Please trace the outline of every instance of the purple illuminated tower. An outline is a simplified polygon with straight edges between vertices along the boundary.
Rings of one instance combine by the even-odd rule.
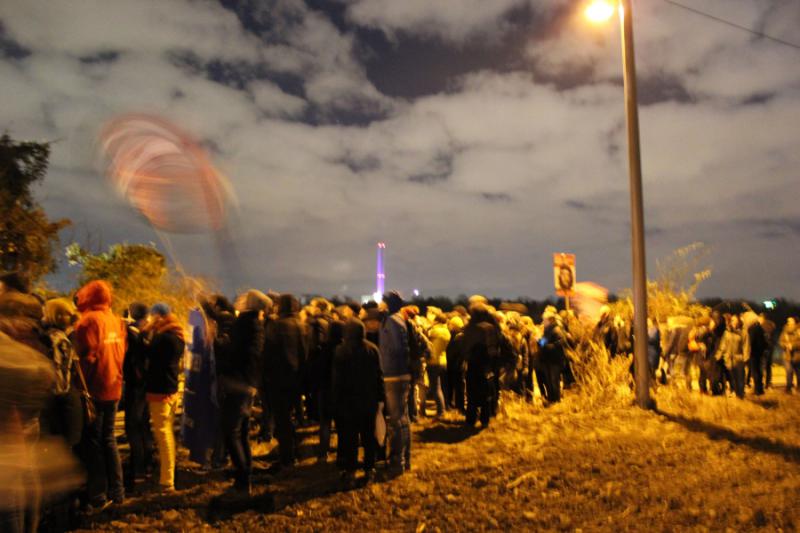
[[[386,246],[384,242],[377,242],[377,263],[376,296],[379,297],[383,296],[385,289],[384,253]]]

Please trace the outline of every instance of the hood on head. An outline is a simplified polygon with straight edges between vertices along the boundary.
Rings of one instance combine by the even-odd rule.
[[[77,300],[77,307],[80,312],[84,312],[90,310],[97,310],[106,309],[110,307],[112,300],[112,290],[110,285],[106,282],[102,280],[96,280],[88,283],[81,288],[76,294]]]
[[[356,318],[352,318],[344,325],[344,338],[345,342],[352,343],[363,341],[366,337],[366,332],[364,323]]]
[[[334,320],[330,322],[328,333],[328,341],[330,344],[337,345],[341,343],[343,339],[344,335],[344,323],[338,320]]]

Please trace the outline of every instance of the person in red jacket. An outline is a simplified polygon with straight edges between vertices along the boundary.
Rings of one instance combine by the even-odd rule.
[[[84,460],[87,470],[87,504],[93,509],[102,509],[113,503],[123,503],[124,493],[121,462],[114,434],[114,427],[118,401],[121,397],[123,377],[122,369],[126,345],[126,329],[121,318],[114,315],[111,310],[112,293],[110,285],[104,281],[91,281],[77,292],[77,306],[82,316],[75,328],[75,347],[80,359],[80,363],[97,415],[93,423],[86,426],[83,437]]]

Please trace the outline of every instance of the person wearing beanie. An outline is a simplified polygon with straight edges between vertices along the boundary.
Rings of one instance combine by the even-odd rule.
[[[152,461],[154,445],[152,432],[150,426],[150,417],[146,397],[145,377],[147,356],[147,349],[142,331],[148,321],[149,309],[144,303],[134,302],[128,306],[127,348],[123,365],[124,391],[125,432],[130,446],[130,453],[125,474],[126,491],[134,491],[137,478],[142,481]]]
[[[185,347],[185,336],[183,326],[165,303],[157,303],[150,309],[151,319],[142,329],[145,337],[147,368],[145,374],[145,382],[146,398],[150,414],[151,426],[158,450],[159,458],[159,487],[164,492],[170,492],[175,490],[174,478],[175,474],[176,450],[174,431],[174,419],[179,400],[178,389],[178,380],[181,360]]]
[[[114,315],[111,309],[112,288],[106,281],[96,280],[86,284],[76,293],[77,307],[82,315],[74,330],[74,343],[80,359],[80,365],[97,414],[96,420],[84,430],[83,441],[88,476],[87,483],[88,505],[92,508],[104,508],[112,503],[123,503],[124,491],[121,462],[114,433],[117,406],[122,394],[123,374],[122,370],[127,341],[127,332],[122,319]]]

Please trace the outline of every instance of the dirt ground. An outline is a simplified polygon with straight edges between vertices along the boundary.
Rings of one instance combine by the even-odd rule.
[[[331,456],[328,465],[316,465],[313,458],[314,428],[303,429],[303,459],[297,468],[275,474],[268,472],[272,444],[257,444],[254,495],[250,500],[221,503],[216,498],[232,484],[221,470],[204,474],[181,457],[177,477],[178,493],[167,496],[144,492],[94,518],[86,527],[94,531],[402,531],[585,531],[608,530],[655,531],[794,531],[800,528],[800,395],[787,395],[781,385],[759,398],[716,397],[703,396],[698,392],[662,386],[656,393],[658,408],[654,413],[633,407],[631,393],[622,389],[612,400],[596,403],[568,390],[563,403],[545,408],[536,400],[533,405],[505,395],[500,414],[485,431],[465,429],[457,415],[449,413],[439,420],[427,419],[413,426],[413,470],[399,478],[344,491]],[[775,383],[782,384],[780,372],[776,372]]]

